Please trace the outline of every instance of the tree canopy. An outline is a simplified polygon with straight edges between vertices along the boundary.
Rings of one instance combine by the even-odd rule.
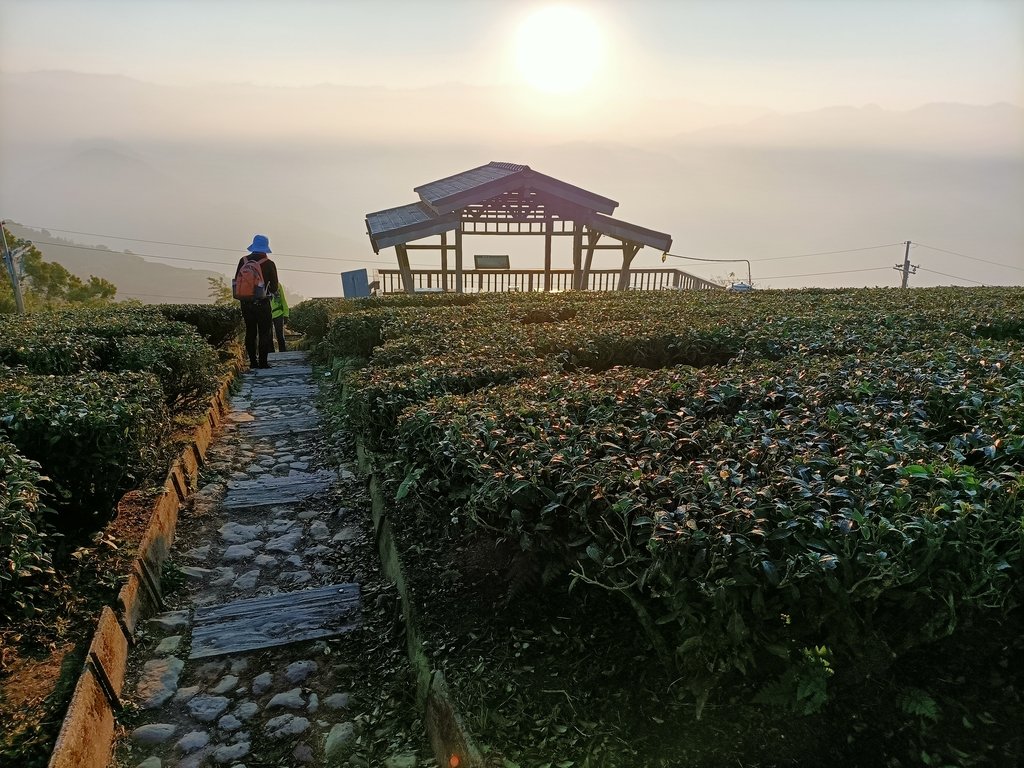
[[[30,311],[49,309],[69,304],[97,305],[112,301],[118,288],[110,281],[91,275],[86,281],[71,273],[62,265],[44,260],[42,253],[27,241],[13,236],[5,227],[3,232],[13,253],[28,245],[28,250],[23,252],[16,266],[26,309]],[[4,269],[4,279],[0,281],[0,313],[13,313],[16,309],[13,288]]]

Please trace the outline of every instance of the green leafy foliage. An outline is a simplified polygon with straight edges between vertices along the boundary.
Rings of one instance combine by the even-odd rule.
[[[209,344],[215,347],[220,347],[238,338],[243,326],[241,315],[236,302],[232,300],[230,304],[172,304],[158,305],[157,309],[168,320],[186,323],[194,327]]]
[[[1019,337],[1024,290],[806,291],[738,295],[698,293],[486,297],[467,305],[376,307],[333,318],[323,344],[333,357],[363,357],[365,365],[346,376],[343,401],[348,420],[369,447],[392,454],[391,471],[407,524],[444,549],[479,538],[517,547],[544,571],[571,574],[576,585],[621,595],[667,670],[681,676],[699,701],[725,675],[753,675],[778,682],[799,712],[821,707],[827,668],[862,676],[885,669],[912,649],[949,635],[976,616],[1004,617],[1020,606],[1024,545],[1021,510],[1024,401],[1024,358]],[[827,664],[803,651],[829,647]]]
[[[206,399],[214,393],[217,382],[217,356],[213,348],[196,334],[167,337],[141,336],[125,336],[112,340],[108,346],[102,368],[115,371],[147,371],[154,374],[159,380],[168,404],[191,398]]]
[[[74,377],[33,375],[19,371],[0,380],[0,429],[25,457],[37,461],[52,481],[54,504],[59,513],[56,524],[61,531],[75,530],[105,516],[122,493],[152,465],[158,446],[170,427],[162,390],[156,377],[150,373],[128,372],[115,373],[82,371]]]
[[[907,714],[931,721],[938,721],[941,716],[941,711],[936,701],[926,692],[917,688],[911,688],[905,692],[900,701],[900,707]]]
[[[151,307],[110,307],[39,313],[22,316],[0,316],[0,365],[23,366],[33,374],[71,375],[86,369],[115,371],[128,370],[151,371],[160,379],[168,402],[206,397],[211,393],[216,374],[217,354],[199,335],[196,323],[201,323],[205,332],[217,338],[238,327],[238,314],[216,307],[193,309],[185,304],[184,309],[167,311]]]
[[[20,256],[18,266],[22,295],[26,309],[31,312],[58,308],[70,305],[106,305],[115,297],[117,287],[109,281],[95,276],[83,280],[58,263],[45,261],[41,252],[26,241],[15,237],[4,227],[7,245],[15,252],[27,246]],[[16,304],[13,289],[4,269],[0,281],[0,314],[16,312]]]
[[[44,520],[45,507],[42,502],[44,478],[40,477],[38,464],[21,456],[14,445],[0,435],[0,617],[15,614],[26,615],[32,613],[36,599],[44,588],[40,581],[53,572]]]
[[[787,666],[781,677],[763,688],[755,697],[756,702],[773,706],[801,715],[810,715],[819,712],[827,702],[827,686],[829,678],[834,674],[831,666],[829,649],[823,646],[809,648],[801,648],[796,662]]]
[[[321,298],[308,299],[291,308],[289,326],[292,330],[306,335],[310,348],[322,363],[338,355],[339,345],[347,349],[343,356],[368,356],[374,347],[373,322],[371,315],[373,310],[382,310],[382,317],[401,308],[432,308],[469,305],[477,302],[479,296],[462,294],[439,294],[435,295],[395,295],[355,299]],[[357,312],[366,319],[357,322],[358,335],[349,340],[340,329],[336,331],[331,327],[333,323]]]

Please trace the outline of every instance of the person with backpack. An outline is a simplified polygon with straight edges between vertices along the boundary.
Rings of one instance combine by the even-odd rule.
[[[277,292],[271,300],[271,306],[274,331],[277,342],[277,352],[286,352],[286,344],[284,336],[284,327],[289,316],[289,310],[283,286],[279,282]]]
[[[271,300],[278,292],[279,286],[276,266],[267,255],[271,253],[268,237],[257,234],[248,248],[249,254],[239,261],[232,284],[233,295],[240,303],[245,326],[245,347],[251,368],[270,368],[268,356],[273,347],[272,330],[273,326]]]

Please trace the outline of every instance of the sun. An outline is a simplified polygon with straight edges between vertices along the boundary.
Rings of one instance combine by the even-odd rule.
[[[534,12],[524,20],[518,31],[515,50],[517,67],[525,82],[537,90],[549,93],[572,93],[580,91],[592,81],[600,65],[603,52],[600,31],[594,19],[583,10],[569,5],[551,5]]]

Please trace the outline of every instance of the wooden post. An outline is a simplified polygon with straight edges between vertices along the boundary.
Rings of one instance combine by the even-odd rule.
[[[447,232],[441,232],[441,287],[443,292],[448,292],[449,288],[447,249]]]
[[[457,293],[463,293],[463,249],[462,224],[461,221],[455,231],[455,275],[456,285],[455,289]]]
[[[630,266],[633,259],[640,249],[641,245],[633,245],[623,241],[622,247],[623,253],[623,264],[620,272],[617,290],[624,291],[628,289],[630,281]]]
[[[582,272],[580,290],[589,290],[589,277],[591,270],[595,247],[600,239],[602,233],[587,229],[587,252]]]
[[[582,248],[583,224],[574,221],[573,228],[573,267],[572,290],[582,290],[581,279],[582,281]]]
[[[395,246],[398,257],[398,263],[402,278],[403,287],[406,293],[411,294],[415,294],[415,288],[407,250],[405,244],[399,244]]]
[[[551,283],[552,240],[553,226],[553,221],[550,217],[546,217],[544,226],[545,240],[544,282],[543,291],[550,292],[552,288]]]

